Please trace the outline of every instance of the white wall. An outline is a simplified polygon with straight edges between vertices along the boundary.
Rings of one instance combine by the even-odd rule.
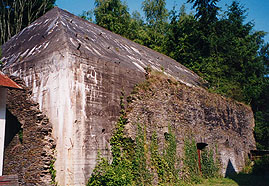
[[[6,114],[6,88],[4,88],[0,87],[0,176],[2,176],[3,164],[4,147],[5,132]]]

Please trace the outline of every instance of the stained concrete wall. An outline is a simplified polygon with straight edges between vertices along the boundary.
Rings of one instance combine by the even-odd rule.
[[[56,163],[55,163],[57,174],[57,179],[60,185],[83,185],[86,179],[81,179],[82,173],[78,177],[79,181],[76,182],[77,175],[74,175],[73,160],[75,159],[81,162],[81,158],[74,158],[73,144],[76,138],[74,138],[74,132],[73,125],[76,119],[76,112],[75,114],[76,106],[76,96],[72,96],[72,89],[74,76],[71,70],[71,61],[67,51],[62,51],[50,54],[39,63],[34,65],[23,73],[21,75],[20,71],[10,71],[10,73],[16,76],[20,76],[26,83],[26,86],[31,88],[33,101],[39,103],[39,109],[46,115],[47,115],[53,125],[53,129],[52,134],[56,141]],[[81,163],[77,165],[80,166]]]
[[[27,87],[30,87],[32,91],[32,99],[39,103],[39,109],[49,117],[50,121],[53,125],[53,135],[56,140],[56,150],[57,152],[55,165],[57,173],[56,178],[60,185],[85,185],[90,175],[96,164],[97,155],[99,150],[104,155],[109,154],[109,141],[114,125],[117,120],[119,113],[119,99],[122,91],[125,91],[126,95],[130,93],[136,83],[143,80],[145,74],[122,67],[117,64],[102,60],[97,58],[83,59],[67,51],[61,51],[54,53],[30,68],[24,73],[10,69],[9,73],[19,76],[26,82]]]

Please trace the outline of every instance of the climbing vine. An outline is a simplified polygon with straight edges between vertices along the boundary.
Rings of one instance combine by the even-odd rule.
[[[184,155],[183,162],[184,166],[182,172],[184,176],[184,181],[187,182],[197,183],[201,183],[203,177],[204,178],[208,178],[219,177],[220,164],[218,159],[218,155],[217,146],[215,148],[215,153],[212,148],[208,147],[207,147],[201,151],[201,172],[200,172],[198,164],[198,159],[196,141],[192,138],[185,138],[184,143]]]
[[[140,124],[138,122],[137,127],[136,146],[135,150],[135,154],[133,164],[135,184],[138,185],[151,185],[152,179],[152,175],[149,170],[149,160],[150,162],[149,153],[149,146],[146,140],[146,127],[142,128]]]
[[[55,165],[54,165],[56,160],[57,159],[53,158],[50,163],[49,168],[49,172],[51,175],[51,184],[54,186],[58,186],[58,182],[56,180],[56,174]]]
[[[208,178],[217,177],[219,176],[219,161],[217,157],[215,159],[214,157],[214,153],[213,149],[209,148],[205,148],[202,152],[201,157],[201,162],[202,175],[204,178]],[[217,147],[215,147],[215,153],[216,157],[218,155],[217,151]]]
[[[165,146],[163,150],[163,153],[160,153],[160,152],[157,135],[155,131],[151,138],[151,146],[150,150],[151,154],[151,161],[153,166],[157,173],[158,177],[158,183],[162,185],[171,185],[178,184],[180,179],[179,178],[179,170],[178,166],[179,162],[179,157],[177,156],[176,149],[177,148],[175,135],[174,135],[170,126],[169,125],[169,129],[168,133],[165,133]]]
[[[112,157],[112,161],[111,163],[105,158],[103,158],[99,155],[97,166],[95,168],[91,177],[88,182],[87,186],[102,185],[132,185],[134,182],[133,164],[132,162],[134,151],[134,144],[131,139],[124,136],[124,128],[128,121],[126,115],[124,107],[123,98],[124,94],[120,98],[120,106],[121,108],[120,112],[120,116],[117,123],[115,128],[114,133],[110,141]]]
[[[153,185],[157,183],[160,185],[179,185],[182,183],[201,183],[202,177],[207,178],[217,176],[219,168],[214,160],[214,153],[212,149],[202,151],[202,172],[201,174],[198,165],[198,159],[196,143],[193,139],[186,138],[184,141],[184,156],[181,160],[177,153],[177,144],[176,137],[170,125],[168,128],[168,132],[164,133],[164,145],[160,148],[159,138],[155,130],[151,135],[147,134],[146,125],[141,125],[138,121],[137,126],[137,131],[135,140],[133,140],[124,134],[125,127],[128,121],[123,102],[123,94],[120,100],[120,115],[113,134],[110,141],[112,158],[111,160],[105,158],[98,152],[98,157],[97,164],[86,186],[109,185]]]
[[[184,155],[183,162],[184,166],[182,172],[184,176],[184,181],[187,182],[200,183],[201,181],[201,176],[199,171],[198,162],[197,149],[195,140],[191,138],[185,138],[184,143]]]

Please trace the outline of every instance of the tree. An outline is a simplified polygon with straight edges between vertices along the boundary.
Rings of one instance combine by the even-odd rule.
[[[123,4],[120,0],[95,0],[95,5],[94,14],[95,16],[96,24],[105,28],[113,32],[124,36],[128,36],[128,29],[130,22],[130,15],[128,11],[127,5]]]
[[[35,20],[39,17],[46,13],[49,9],[53,8],[55,1],[56,0],[31,0],[27,1],[23,0],[1,0],[0,3],[0,45],[1,45],[11,38],[12,36],[16,34]]]
[[[188,2],[194,2],[193,8],[195,6],[197,11],[196,16],[197,22],[194,20],[183,18],[179,19],[174,24],[183,31],[180,32],[176,30],[172,32],[177,34],[177,40],[181,42],[175,48],[185,51],[180,54],[174,53],[178,60],[196,72],[209,82],[210,88],[213,91],[246,103],[251,103],[253,99],[257,98],[261,92],[263,84],[264,73],[264,66],[263,62],[259,56],[258,51],[263,41],[264,32],[254,32],[253,29],[254,25],[250,22],[245,24],[244,22],[246,17],[245,14],[246,10],[236,2],[233,2],[225,13],[224,17],[217,19],[216,17],[218,8],[214,4],[219,1],[213,0],[206,1],[204,0],[191,0]],[[212,7],[211,12],[204,12],[206,7]],[[211,23],[207,23],[210,19]],[[187,30],[191,27],[191,31]]]
[[[81,15],[79,15],[80,17],[91,22],[93,22],[93,14],[94,14],[92,10],[88,10],[90,11],[83,11]]]
[[[195,17],[199,19],[199,21],[205,24],[209,23],[214,22],[217,20],[217,12],[219,9],[220,8],[216,6],[217,2],[219,2],[219,0],[189,0],[186,2],[191,3],[193,3],[193,8],[197,9],[196,10],[196,14]]]
[[[142,8],[145,14],[148,24],[152,26],[156,26],[162,23],[167,21],[168,12],[166,8],[165,7],[166,3],[165,0],[144,0],[142,3]]]
[[[132,40],[140,44],[144,44],[145,26],[144,22],[139,12],[137,11],[136,11],[132,13],[132,18],[131,16],[130,23],[128,29],[128,33],[129,33],[127,37],[128,37],[128,39]]]
[[[186,14],[185,10],[185,6],[182,6],[179,12],[177,12],[174,7],[174,10],[170,12],[170,23],[167,31],[165,36],[166,36],[164,47],[165,54],[171,57],[182,64],[191,69],[197,72],[199,71],[199,63],[200,65],[199,59],[202,57],[200,43],[202,33],[199,29],[199,26],[193,15]]]
[[[269,67],[268,69],[269,63],[269,43],[265,43],[267,44],[263,45],[259,52],[260,57],[263,62],[265,69],[265,74],[261,93],[252,103],[252,109],[255,115],[255,129],[254,131],[255,137],[257,144],[257,148],[260,149],[265,149],[269,150],[269,75],[268,77],[269,71]]]
[[[213,91],[251,105],[253,111],[255,115],[255,137],[257,141],[257,147],[260,149],[269,149],[268,133],[269,129],[269,100],[267,99],[269,96],[268,64],[269,60],[269,45],[264,43],[263,38],[266,32],[253,30],[254,26],[252,22],[245,23],[246,15],[246,10],[239,3],[235,1],[229,6],[223,17],[219,19],[215,18],[217,7],[214,8],[216,1],[189,0],[188,2],[194,2],[197,11],[196,15],[197,23],[192,20],[193,26],[188,25],[182,18],[171,23],[177,28],[181,28],[182,32],[175,28],[172,35],[178,45],[173,44],[176,51],[169,51],[178,61],[182,60],[190,68],[199,74],[210,83],[209,89]],[[211,9],[213,13],[207,13],[204,8],[212,6],[203,3],[210,3],[214,5]],[[192,28],[192,32],[182,31],[187,28]],[[199,52],[194,53],[190,52],[189,47]],[[196,40],[190,39],[195,37]]]
[[[142,8],[144,12],[147,22],[147,24],[145,28],[145,34],[144,45],[153,49],[160,52],[163,52],[164,41],[165,37],[166,30],[168,27],[167,19],[168,15],[168,11],[165,7],[166,3],[165,0],[144,0],[142,3]]]

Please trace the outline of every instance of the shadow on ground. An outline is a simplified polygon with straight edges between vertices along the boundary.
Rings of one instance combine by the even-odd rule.
[[[269,157],[266,157],[259,160],[257,160],[252,168],[252,173],[246,174],[248,173],[241,173],[237,174],[231,161],[229,159],[228,164],[226,170],[225,177],[226,177],[233,180],[234,181],[240,186],[269,186],[269,162],[268,164]]]
[[[233,180],[240,186],[269,186],[269,173],[259,174],[250,174],[238,173],[240,174],[231,175],[227,177]]]

